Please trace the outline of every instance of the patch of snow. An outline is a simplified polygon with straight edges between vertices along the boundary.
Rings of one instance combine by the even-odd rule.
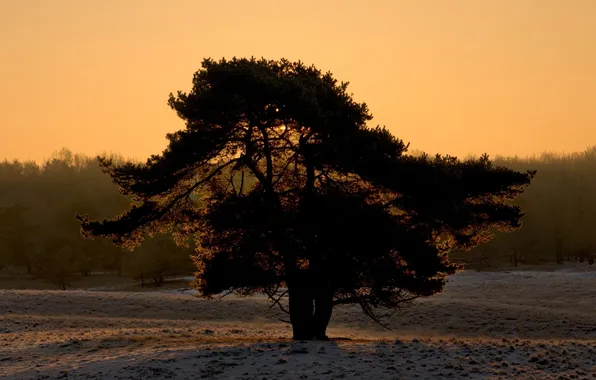
[[[413,305],[394,314],[387,322],[393,331],[384,330],[367,319],[356,306],[336,307],[329,330],[330,337],[347,337],[353,340],[324,342],[291,342],[291,326],[279,321],[288,317],[276,308],[271,308],[265,297],[230,297],[207,300],[197,297],[194,289],[159,290],[147,292],[0,290],[0,377],[10,379],[89,379],[195,379],[199,378],[226,379],[372,378],[377,379],[415,378],[528,379],[592,378],[596,373],[596,289],[594,285],[595,270],[487,272],[465,271],[449,278],[445,291],[437,296],[416,301]]]

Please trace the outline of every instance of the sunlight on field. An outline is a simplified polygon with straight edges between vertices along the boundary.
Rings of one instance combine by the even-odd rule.
[[[590,377],[596,370],[596,289],[593,285],[596,271],[577,266],[555,271],[465,272],[450,279],[444,294],[421,301],[390,318],[391,331],[382,329],[365,318],[356,307],[336,308],[329,331],[330,337],[352,339],[327,342],[291,342],[290,326],[278,320],[286,315],[270,307],[263,297],[205,300],[195,297],[190,291],[162,290],[143,292],[75,290],[69,291],[1,290],[0,323],[0,376],[17,379],[36,379],[43,374],[50,377],[118,379],[150,377],[159,378],[194,379],[198,377],[243,379],[269,377],[298,378],[304,375],[320,378],[360,378],[374,374],[375,378],[433,378],[462,377],[482,379],[499,378],[559,378]]]

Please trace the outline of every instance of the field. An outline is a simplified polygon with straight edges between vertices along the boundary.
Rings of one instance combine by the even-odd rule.
[[[112,289],[94,287],[64,291],[29,289],[0,289],[0,377],[10,379],[320,379],[340,378],[345,379],[457,379],[547,379],[596,378],[596,268],[570,264],[551,270],[528,270],[481,272],[466,271],[450,278],[444,293],[432,298],[418,301],[412,307],[402,310],[389,319],[392,331],[385,330],[371,322],[355,307],[336,308],[329,331],[329,336],[349,338],[325,342],[291,342],[289,325],[278,320],[286,317],[260,297],[205,300],[195,297],[194,291],[186,289],[156,289],[140,292],[130,286]]]

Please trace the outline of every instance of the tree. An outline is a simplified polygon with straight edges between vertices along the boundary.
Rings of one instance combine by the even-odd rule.
[[[44,239],[41,251],[35,265],[35,272],[37,277],[57,286],[63,290],[72,285],[72,282],[80,277],[80,260],[81,256],[80,247],[70,244],[69,240],[63,237],[58,237],[52,236]]]
[[[134,278],[141,281],[141,286],[144,287],[146,281],[157,286],[163,285],[165,276],[174,276],[192,273],[193,264],[191,260],[192,250],[190,247],[183,247],[176,244],[170,235],[160,234],[149,239],[145,239],[142,245],[132,254],[128,258],[128,264],[132,273]]]
[[[325,333],[334,305],[358,303],[366,314],[381,324],[377,308],[396,308],[418,297],[430,296],[442,290],[446,276],[455,273],[459,267],[448,260],[449,249],[472,247],[491,238],[490,229],[518,229],[522,211],[508,203],[528,186],[535,172],[517,172],[492,165],[488,157],[462,162],[451,156],[407,155],[407,145],[384,128],[366,126],[372,118],[365,103],[356,103],[347,92],[347,83],[338,83],[331,73],[322,74],[317,68],[298,62],[232,58],[228,60],[204,60],[189,93],[170,94],[169,104],[187,124],[185,129],[168,135],[169,145],[162,154],[151,156],[145,164],[117,164],[100,157],[103,168],[134,202],[130,209],[114,219],[95,221],[78,214],[85,237],[111,237],[116,244],[135,248],[147,233],[171,230],[180,240],[194,235],[196,242],[197,288],[205,298],[230,290],[242,295],[263,292],[282,308],[281,297],[287,295],[294,339],[326,339]]]
[[[32,237],[39,232],[38,227],[29,222],[27,216],[28,208],[21,204],[14,204],[5,208],[0,208],[0,267],[5,266],[26,267],[28,275],[32,273],[34,261],[34,246]]]

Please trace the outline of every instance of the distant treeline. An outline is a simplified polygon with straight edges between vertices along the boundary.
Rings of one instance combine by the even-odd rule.
[[[485,256],[494,262],[509,260],[512,264],[525,263],[557,262],[562,263],[567,260],[592,261],[596,250],[596,146],[580,153],[564,154],[554,154],[546,153],[539,156],[527,158],[512,158],[498,157],[494,159],[494,164],[518,170],[534,169],[538,171],[530,186],[517,201],[526,214],[522,220],[524,226],[515,232],[506,234],[498,234],[495,239],[476,250],[476,257]]]
[[[188,274],[194,272],[190,257],[194,248],[177,247],[170,235],[160,235],[147,239],[141,247],[133,252],[125,251],[115,246],[108,240],[90,240],[81,238],[79,222],[74,218],[77,212],[89,215],[93,218],[111,218],[124,211],[130,204],[130,200],[120,194],[116,185],[112,183],[110,177],[102,172],[96,159],[62,150],[41,165],[31,162],[9,161],[0,162],[0,268],[6,272],[21,272],[45,279],[64,289],[75,278],[89,275],[93,272],[110,272],[133,277],[148,283],[161,283],[165,276]],[[114,156],[115,161],[122,159]]]
[[[111,272],[158,284],[167,276],[190,274],[194,270],[191,258],[193,247],[178,247],[170,235],[159,235],[147,239],[142,246],[133,252],[121,250],[106,240],[89,240],[81,238],[79,222],[74,218],[77,212],[87,214],[92,218],[112,218],[130,206],[130,200],[121,194],[108,176],[101,171],[95,159],[62,149],[41,165],[32,162],[10,161],[0,162],[0,270],[27,273],[65,287],[76,277],[89,275],[93,272]],[[560,262],[596,250],[596,147],[581,153],[563,155],[547,154],[531,158],[511,158],[497,157],[493,163],[518,170],[537,169],[538,173],[530,186],[517,201],[526,213],[521,229],[512,233],[498,233],[495,239],[472,252],[453,254],[468,261],[484,257],[495,263],[523,263]],[[115,161],[123,159],[113,155]]]

